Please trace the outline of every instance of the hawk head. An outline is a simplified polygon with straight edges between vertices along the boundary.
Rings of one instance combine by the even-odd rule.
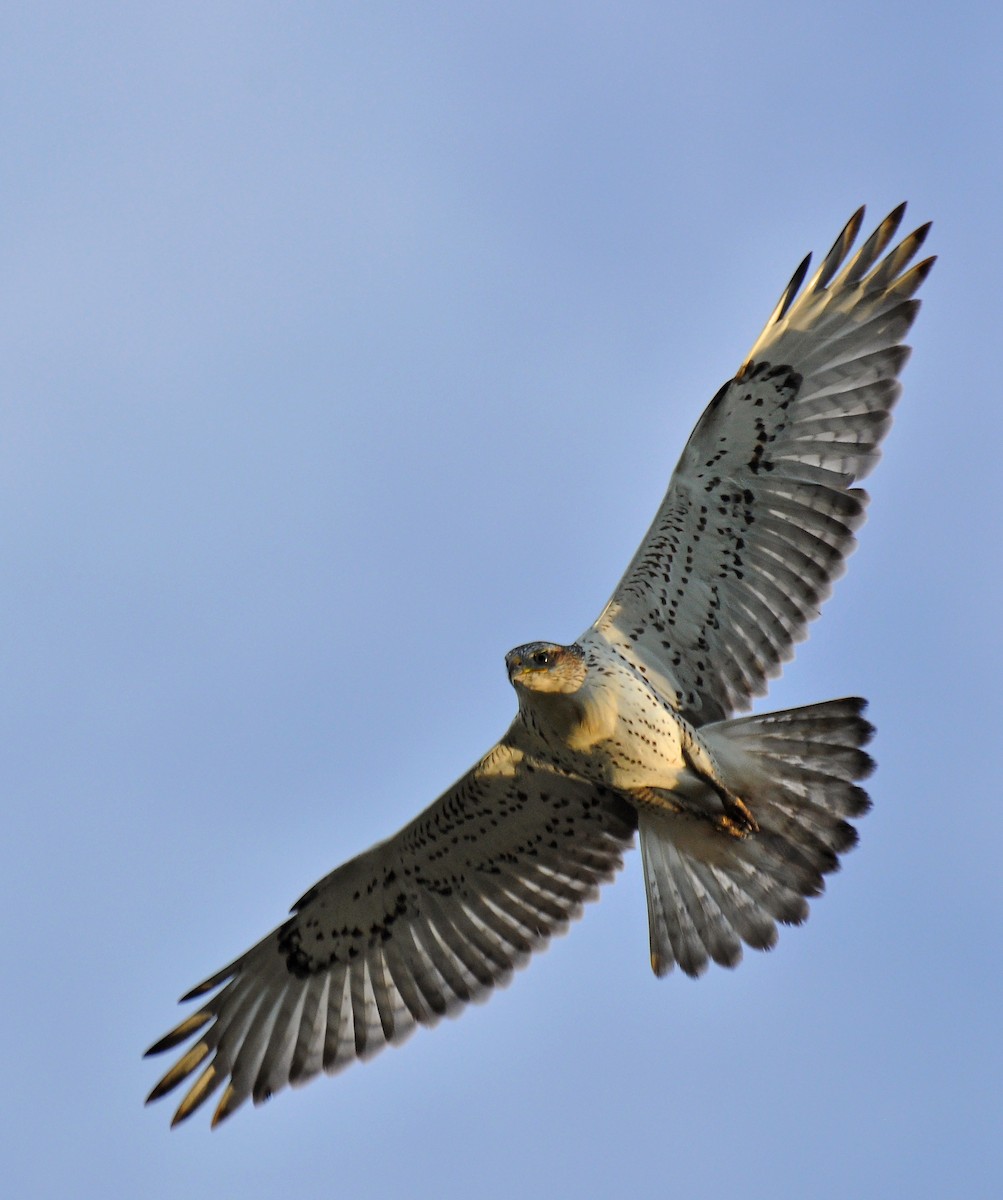
[[[588,672],[584,651],[578,643],[568,646],[547,642],[538,641],[519,646],[508,653],[505,658],[509,679],[515,688],[539,692],[571,694],[579,690]]]

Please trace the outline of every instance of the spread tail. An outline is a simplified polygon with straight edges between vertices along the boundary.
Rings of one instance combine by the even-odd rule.
[[[848,819],[862,816],[871,805],[866,793],[856,782],[869,776],[874,764],[864,749],[874,730],[862,717],[866,701],[850,698],[772,713],[711,723],[698,730],[719,774],[717,791],[737,796],[754,819],[752,828],[740,832],[698,810],[671,811],[645,807],[639,810],[640,839],[647,894],[652,966],[658,976],[667,973],[676,962],[690,976],[702,974],[710,960],[732,967],[741,959],[742,943],[763,950],[777,941],[777,923],[800,924],[808,915],[807,897],[822,894],[825,875],[839,868],[839,856],[856,844],[858,834]]]

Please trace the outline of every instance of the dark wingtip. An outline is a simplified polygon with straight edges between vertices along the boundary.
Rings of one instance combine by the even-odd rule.
[[[926,222],[917,228],[911,235],[915,242],[917,248],[924,243],[932,227],[932,220]]]
[[[171,1030],[144,1052],[144,1057],[153,1056],[174,1048],[182,1042],[186,1040],[212,1020],[213,1014],[210,1010],[204,1009],[191,1014],[178,1025]]]
[[[237,1094],[231,1081],[227,1086],[214,1112],[210,1122],[210,1128],[215,1129],[233,1113],[242,1104],[242,1098],[233,1102]]]
[[[778,309],[776,320],[780,319],[786,314],[797,295],[807,275],[812,259],[812,254],[808,253],[795,271],[785,291]]]
[[[144,1105],[148,1105],[158,1100],[172,1089],[172,1085],[164,1086],[165,1081],[161,1080],[153,1087],[144,1102]]]
[[[847,222],[840,239],[837,239],[837,243],[845,237],[847,241],[847,249],[856,238],[863,223],[866,213],[866,206],[862,204],[858,208],[851,216]]]
[[[173,1034],[167,1034],[144,1051],[143,1057],[147,1058],[159,1055],[177,1044],[173,1039]]]
[[[210,977],[201,982],[180,997],[179,1003],[185,1003],[203,996],[214,989],[227,980],[231,978],[236,974],[240,960],[231,963]]]

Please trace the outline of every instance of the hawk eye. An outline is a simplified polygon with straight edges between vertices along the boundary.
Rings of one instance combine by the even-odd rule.
[[[532,656],[533,665],[539,667],[545,667],[550,665],[552,657],[549,651],[541,650],[537,650]]]

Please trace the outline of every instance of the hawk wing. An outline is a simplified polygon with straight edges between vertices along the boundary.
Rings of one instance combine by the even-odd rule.
[[[698,422],[684,450],[655,519],[606,608],[585,638],[601,638],[656,679],[682,712],[701,724],[747,708],[794,651],[855,544],[854,531],[863,522],[867,493],[851,486],[873,468],[901,386],[896,379],[910,352],[902,343],[920,304],[912,298],[934,263],[931,257],[909,268],[930,227],[923,226],[882,257],[904,214],[904,203],[887,217],[851,258],[851,248],[863,220],[863,207],[854,214],[813,277],[801,291],[811,256],[800,265],[737,375],[718,392]]]
[[[399,833],[341,866],[309,890],[294,907],[292,916],[258,944],[183,997],[187,1001],[221,989],[146,1052],[154,1055],[199,1035],[151,1092],[149,1100],[158,1099],[201,1068],[174,1115],[175,1124],[195,1111],[224,1081],[228,1081],[213,1117],[214,1126],[251,1096],[257,1104],[289,1083],[300,1084],[322,1071],[331,1072],[407,1037],[418,1024],[428,1025],[508,980],[512,970],[564,929],[620,866],[637,824],[634,810],[614,793],[570,776],[518,748],[518,719],[506,736],[478,765]]]

